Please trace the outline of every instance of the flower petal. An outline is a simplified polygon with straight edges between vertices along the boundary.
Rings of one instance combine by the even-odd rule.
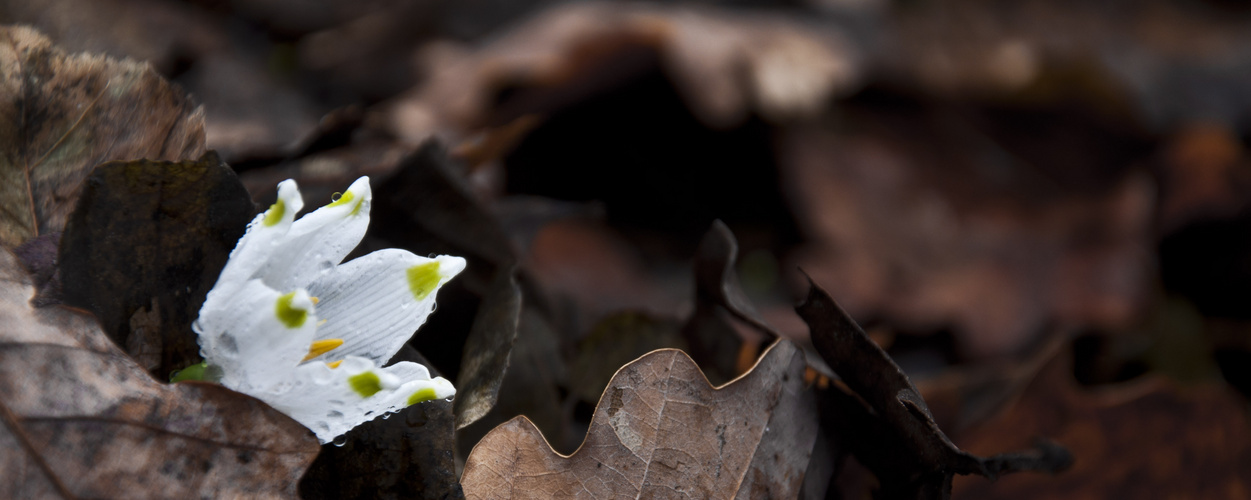
[[[329,442],[362,423],[425,400],[451,397],[456,391],[447,380],[440,377],[431,379],[425,367],[415,363],[403,362],[384,368],[378,368],[371,360],[349,355],[338,368],[331,369],[325,363],[312,363],[301,365],[293,374],[289,389],[283,392],[263,392],[251,394],[290,416],[315,432],[321,443]]]
[[[248,281],[254,278],[256,273],[266,265],[275,249],[279,248],[288,237],[295,216],[303,207],[303,201],[295,181],[289,179],[279,184],[277,200],[269,209],[259,214],[250,222],[244,235],[240,239],[231,253],[215,285],[206,298],[204,308],[213,309],[218,308]]]
[[[250,280],[227,299],[201,309],[200,316],[192,327],[199,335],[201,351],[207,362],[222,369],[222,385],[247,393],[280,384],[301,361],[314,337],[318,321],[311,298],[302,288],[284,295],[266,286],[259,280]]]
[[[425,321],[434,308],[437,289],[465,268],[465,260],[459,257],[439,256],[433,259],[421,257],[400,249],[385,249],[353,260],[336,268],[309,286],[309,291],[320,298],[319,315],[327,321],[317,331],[317,339],[339,338],[345,340],[343,346],[322,356],[322,360],[339,359],[348,355],[363,356],[381,364],[387,362]]]
[[[367,230],[372,196],[368,177],[360,177],[335,201],[301,217],[292,224],[289,234],[273,251],[273,256],[259,272],[259,277],[268,285],[278,290],[288,290],[306,285],[341,262],[359,243]]]

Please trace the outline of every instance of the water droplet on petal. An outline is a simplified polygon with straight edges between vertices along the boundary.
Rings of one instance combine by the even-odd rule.
[[[347,439],[345,435],[341,435],[334,438],[332,442],[336,447],[343,447],[346,443]]]
[[[382,415],[382,419],[390,419],[388,418],[392,415],[390,413],[386,413]]]

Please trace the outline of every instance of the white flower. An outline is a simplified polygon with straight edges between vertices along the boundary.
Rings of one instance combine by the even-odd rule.
[[[371,192],[367,177],[360,178],[335,201],[294,221],[304,202],[293,179],[278,184],[278,201],[250,223],[201,309],[194,327],[207,367],[220,373],[220,384],[262,400],[313,430],[323,444],[364,422],[421,401],[450,397],[456,392],[449,381],[440,377],[431,379],[427,368],[415,363],[401,362],[382,368],[432,313],[438,288],[466,267],[463,258],[446,256],[424,258],[400,249],[381,250],[340,265],[341,260],[361,241],[369,222]]]

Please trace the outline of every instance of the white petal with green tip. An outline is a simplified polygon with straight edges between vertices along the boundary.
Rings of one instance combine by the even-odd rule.
[[[295,372],[295,381],[289,390],[279,394],[255,395],[312,430],[323,444],[362,423],[420,402],[451,397],[456,393],[450,382],[440,377],[431,379],[426,368],[414,363],[402,362],[381,369],[368,359],[350,356],[338,368],[332,369],[323,363],[311,363],[300,366]]]
[[[340,263],[359,243],[366,232],[370,220],[369,213],[372,197],[367,177],[362,177],[355,182],[333,202],[301,217],[293,223],[287,237],[273,252],[274,257],[260,271],[260,277],[271,287],[281,290],[307,285]]]
[[[318,320],[311,297],[303,289],[283,294],[267,287],[259,280],[251,280],[238,290],[220,310],[202,310],[195,327],[200,336],[201,350],[209,364],[220,367],[223,373],[222,384],[237,390],[260,388],[279,383],[293,367],[300,363],[314,337]]]
[[[386,363],[425,321],[434,308],[437,289],[465,268],[465,260],[459,257],[439,256],[433,259],[418,256],[404,250],[388,249],[374,252],[337,267],[309,286],[310,292],[320,298],[319,313],[326,321],[318,330],[317,339],[338,338],[345,340],[342,347],[319,358],[328,361],[351,355],[366,357],[378,363]]]

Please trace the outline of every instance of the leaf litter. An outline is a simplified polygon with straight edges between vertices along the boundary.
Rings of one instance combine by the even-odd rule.
[[[1199,217],[1239,223],[1245,150],[1237,141],[1244,128],[1236,123],[1167,125],[1192,110],[1174,99],[1161,109],[1172,118],[1136,119],[1132,108],[1147,109],[1161,96],[1212,89],[1211,80],[1228,74],[1236,65],[1214,68],[1203,52],[1231,55],[1227,43],[1239,16],[1230,11],[1226,22],[1210,23],[1211,14],[1167,5],[1115,22],[1096,9],[1032,4],[986,12],[974,4],[954,6],[956,15],[935,15],[924,6],[907,9],[842,6],[832,18],[824,1],[788,7],[806,13],[823,12],[803,19],[806,28],[790,31],[799,16],[771,18],[778,24],[756,30],[734,8],[619,8],[604,4],[558,8],[518,25],[522,35],[463,41],[418,41],[411,58],[422,80],[446,69],[459,75],[436,100],[430,92],[416,107],[411,97],[434,87],[427,81],[409,95],[368,107],[360,119],[350,119],[342,128],[327,121],[323,137],[284,148],[268,138],[292,135],[273,122],[214,120],[218,142],[248,160],[235,166],[260,199],[276,180],[294,176],[311,187],[324,184],[323,198],[328,198],[337,178],[366,172],[380,179],[388,177],[433,129],[453,139],[452,157],[466,160],[461,165],[434,154],[425,158],[441,162],[440,172],[417,183],[411,175],[392,203],[400,217],[371,234],[365,246],[400,240],[421,254],[436,246],[462,247],[477,257],[475,285],[455,291],[431,321],[445,347],[417,341],[423,353],[456,375],[476,357],[499,369],[473,370],[489,382],[480,386],[491,394],[492,380],[499,380],[495,395],[471,406],[490,409],[481,419],[455,433],[452,403],[440,404],[415,420],[397,415],[373,423],[390,429],[361,435],[359,440],[323,450],[323,470],[336,470],[336,475],[309,475],[305,495],[337,493],[348,496],[459,496],[455,470],[476,440],[493,426],[521,414],[530,416],[554,449],[572,452],[597,410],[586,404],[600,394],[604,378],[584,384],[582,367],[604,351],[602,371],[609,374],[626,359],[673,341],[673,325],[696,322],[714,326],[708,339],[732,344],[709,358],[693,352],[708,377],[729,380],[749,366],[756,350],[751,344],[768,335],[740,316],[731,302],[756,307],[755,317],[784,337],[802,341],[808,337],[804,323],[773,299],[790,284],[787,272],[767,296],[749,267],[763,256],[776,259],[779,270],[800,261],[867,325],[875,341],[895,341],[889,350],[898,362],[872,363],[889,384],[876,385],[850,379],[818,380],[807,389],[816,395],[821,425],[800,487],[773,491],[810,498],[829,495],[891,497],[942,496],[951,470],[936,471],[944,464],[979,465],[989,472],[1058,464],[1059,450],[1046,443],[1022,454],[970,460],[955,444],[981,454],[1030,446],[1029,439],[1047,434],[1067,446],[1077,458],[1075,468],[1062,476],[1011,475],[992,485],[979,479],[955,481],[957,495],[983,497],[1061,491],[1069,496],[1096,490],[1112,496],[1134,486],[1106,479],[1151,471],[1157,483],[1142,483],[1142,496],[1169,490],[1168,483],[1237,498],[1246,483],[1220,465],[1242,465],[1237,451],[1245,436],[1227,429],[1242,400],[1228,398],[1232,393],[1205,385],[1188,397],[1183,389],[1130,384],[1107,387],[1095,397],[1069,385],[1068,372],[1059,368],[1025,388],[1023,381],[1035,376],[1035,357],[1020,355],[1030,368],[1008,373],[1002,386],[973,372],[957,390],[991,394],[986,399],[961,401],[965,415],[945,420],[946,406],[927,392],[928,406],[909,384],[899,383],[903,367],[914,378],[926,379],[934,373],[932,340],[917,357],[916,336],[950,328],[958,354],[941,361],[940,370],[971,361],[974,369],[1012,349],[1034,349],[1040,336],[1073,327],[1116,331],[1125,318],[1139,314],[1144,289],[1150,288],[1152,246],[1155,232],[1165,232],[1184,242],[1194,242],[1186,230]],[[679,264],[657,263],[656,241],[637,226],[622,225],[620,206],[608,204],[593,215],[576,221],[517,217],[518,195],[543,213],[545,200],[507,181],[508,176],[528,174],[547,167],[549,158],[532,153],[536,147],[578,151],[576,144],[531,141],[538,136],[551,136],[552,110],[573,109],[612,90],[631,71],[657,71],[677,89],[682,101],[703,124],[726,124],[757,113],[769,121],[763,136],[774,142],[766,152],[779,155],[776,167],[782,177],[781,189],[826,209],[812,209],[802,202],[788,206],[805,232],[800,240],[763,243],[761,229],[726,217],[740,239],[725,231],[721,240],[741,244],[746,263],[697,251],[696,280],[691,280],[688,249],[675,256]],[[157,53],[159,71],[174,76],[219,110],[248,111],[253,118],[266,113],[260,106],[245,106],[280,88],[300,99],[319,99],[325,95],[343,96],[343,89],[369,81],[373,91],[396,84],[369,71],[345,76],[332,69],[328,83],[308,85],[308,76],[335,66],[367,68],[370,60],[399,60],[379,52],[360,57],[343,55],[386,39],[399,40],[389,31],[402,24],[379,14],[393,13],[384,1],[364,16],[334,0],[330,15],[310,24],[288,23],[286,17],[255,10],[232,12],[227,8],[209,11],[198,4],[179,10],[199,13],[194,30],[184,30]],[[1090,46],[1103,50],[1153,39],[1166,48],[1169,33],[1193,33],[1195,27],[1211,35],[1206,50],[1203,43],[1189,43],[1170,49],[1187,55],[1181,63],[1164,51],[1133,49],[1149,74],[1128,98],[1103,99],[1129,80],[1121,66],[1108,75],[1108,59],[1080,62]],[[487,300],[504,267],[516,264],[516,294],[506,294],[521,299],[515,334],[502,327],[488,344],[503,345],[514,335],[510,352],[482,354],[464,345],[476,318],[513,315],[510,300]],[[45,309],[60,309],[55,288],[60,282],[56,231],[47,231],[17,247]],[[470,16],[455,8],[431,14],[403,40],[490,31],[529,7],[511,7],[491,20]],[[243,99],[224,99],[222,94],[197,90],[209,87],[210,67],[256,70],[265,57],[282,85],[258,86]],[[1136,434],[1174,432],[1184,451],[1231,458],[1211,468],[1212,476],[1189,470],[1148,447],[1131,458],[1109,450],[1136,449],[1130,443],[1151,444]],[[1051,44],[1036,28],[1022,28],[1023,13],[1054,14],[1037,26],[1062,27],[1070,15],[1101,27],[1096,36],[1085,30],[1081,36],[1092,43],[1069,46]],[[698,170],[672,161],[676,178],[693,171],[694,180],[676,188],[718,193],[724,183],[714,172],[731,171],[737,163],[712,156],[718,170]],[[251,19],[239,32],[264,33],[250,61],[233,61],[241,39],[216,28],[228,19]],[[892,127],[886,115],[910,105],[945,107],[933,122]],[[75,26],[58,19],[54,37],[77,50],[94,36],[110,36],[98,26]],[[787,101],[760,84],[771,75],[784,75],[779,81],[799,81],[806,73],[817,85],[797,94],[801,101]],[[695,50],[702,31],[719,34],[720,39],[759,45],[726,56]],[[168,9],[140,13],[108,18],[165,28],[151,33],[166,41],[171,26],[186,26],[186,16],[155,24]],[[1008,190],[1029,202],[1006,212],[999,198],[971,196],[1024,180],[1044,179],[1027,189]],[[1227,448],[1204,447],[1205,434],[1180,431],[1186,426],[1159,415],[1184,414],[1203,427],[1225,433]],[[1236,317],[1227,321],[1220,355],[1245,353],[1244,330]],[[147,304],[125,322],[129,332],[160,324],[163,308]],[[1178,138],[1180,147],[1163,158],[1146,156],[1136,145],[1158,142],[1161,129],[1166,136]],[[994,29],[954,34],[943,31],[952,20],[973,13]],[[647,179],[652,171],[631,169],[628,162],[597,162],[578,157],[579,167],[602,175],[604,168],[627,168],[626,174]],[[33,23],[45,23],[55,8],[32,4],[30,8],[0,4],[0,12],[19,12]],[[806,52],[816,72],[792,72],[786,61],[769,61],[778,55],[799,54],[820,44],[823,48]],[[1033,394],[1049,382],[1081,396],[1035,402]],[[715,291],[724,284],[731,287],[730,270],[741,274],[746,287],[734,285],[750,299],[733,301]],[[820,73],[831,64],[846,64],[853,78],[831,87]],[[414,198],[432,194],[469,203],[438,204],[405,214]],[[1065,102],[1067,91],[1087,100],[1092,113],[1052,112]],[[220,54],[202,38],[188,44],[206,26],[233,46]],[[1221,113],[1238,113],[1241,92],[1206,92],[1227,105]],[[1049,418],[1056,400],[1075,417],[1058,425],[1031,425]],[[641,342],[619,350],[580,350],[631,336]],[[628,143],[618,151],[655,161],[648,143]],[[644,184],[631,184],[633,199],[642,204],[659,200]],[[606,115],[598,121],[581,123],[582,128],[616,135],[624,129],[600,126],[617,115]],[[1198,68],[1203,75],[1180,82],[1169,79],[1170,68]],[[558,273],[581,275],[578,287],[549,288]],[[842,228],[810,224],[814,212],[836,215]],[[1119,125],[1151,122],[1149,135],[1113,130]],[[1107,426],[1108,441],[1087,439],[1092,421]],[[1238,255],[1238,242],[1215,237],[1221,255]],[[685,237],[694,243],[710,218],[689,224]],[[996,412],[1016,399],[1024,394],[1003,424],[996,424]],[[1083,118],[1093,114],[1115,122],[1112,129],[1093,126]],[[467,113],[448,113],[466,95],[476,100]],[[299,12],[298,3],[276,0],[273,12]],[[1188,130],[1207,135],[1210,127],[1222,138],[1216,142],[1185,136]],[[933,219],[943,204],[955,204],[954,219]],[[828,44],[841,35],[852,41],[850,53]],[[718,81],[717,92],[690,93],[706,81]],[[290,47],[298,47],[301,67],[291,74]],[[933,422],[955,421],[949,441]],[[1221,367],[1232,382],[1238,380],[1236,366],[1222,360]],[[608,258],[586,258],[579,255],[608,249],[619,254]],[[1220,295],[1199,286],[1183,292],[1195,297]],[[882,161],[910,164],[904,168],[871,170]],[[699,268],[710,263],[720,277],[700,278]],[[733,195],[750,210],[761,211],[763,203]],[[416,109],[407,122],[378,120]],[[1160,23],[1161,17],[1181,17],[1181,30]],[[529,256],[537,248],[544,259],[541,275]],[[248,151],[236,146],[259,138],[267,145]],[[1168,256],[1161,265],[1177,274],[1178,256]],[[980,160],[948,164],[944,159],[967,154]],[[849,81],[870,81],[867,92],[843,85]],[[517,148],[532,156],[522,163],[508,157]],[[906,142],[881,132],[883,122],[888,130],[904,131]],[[1142,339],[1131,334],[1114,345],[1133,346]],[[124,44],[96,50],[135,54]],[[950,185],[932,176],[931,168],[962,185]],[[1042,300],[1029,300],[1031,291],[1051,288]],[[1239,304],[1237,292],[1220,298],[1220,304]],[[992,436],[977,438],[979,430],[988,425],[998,430]],[[674,143],[691,149],[699,146],[682,135]],[[1158,185],[1163,201],[1158,203],[1149,195],[1165,177],[1171,180]],[[862,38],[866,32],[879,33],[881,39],[867,45]],[[558,203],[586,204],[586,199],[550,200],[554,208]],[[933,227],[956,227],[950,235],[934,234]],[[311,47],[333,50],[323,62]],[[843,190],[827,190],[829,178],[837,178]],[[832,170],[812,172],[813,158]],[[387,67],[388,75],[406,72],[399,64]],[[855,352],[866,352],[870,343],[853,343]],[[1197,487],[1186,478],[1214,478]],[[1148,30],[1127,30],[1133,23],[1147,23]],[[691,313],[700,307],[720,312],[712,315]],[[495,56],[521,52],[515,62]],[[1237,283],[1240,273],[1225,273],[1226,280]],[[668,54],[660,70],[651,65],[661,64],[655,54]],[[1023,251],[1020,242],[1044,241]],[[812,37],[823,28],[835,38]],[[932,144],[956,137],[946,149]],[[1210,304],[1200,302],[1201,313],[1211,315]],[[628,280],[609,281],[612,273],[628,276]],[[1076,135],[1086,135],[1099,145],[1074,139]],[[134,5],[131,0],[113,0],[110,5]],[[1076,197],[1049,188],[1075,189]],[[559,246],[592,241],[600,246]],[[404,53],[405,48],[387,47],[388,54]],[[458,53],[467,64],[452,67]],[[1002,161],[1004,151],[1021,161]],[[867,278],[849,271],[873,270]],[[985,254],[1000,259],[986,266]],[[411,420],[425,424],[414,428],[403,423]],[[440,26],[456,17],[457,27]],[[292,78],[305,82],[302,87],[291,86]],[[433,215],[452,221],[425,221]],[[602,324],[610,327],[597,335],[593,332]],[[1207,335],[1210,329],[1199,328],[1194,335]],[[526,228],[512,227],[516,221],[525,221]],[[793,288],[801,296],[810,287]],[[445,453],[425,453],[433,448],[449,451]],[[612,145],[602,155],[616,155]],[[649,52],[654,57],[638,59],[639,54]],[[1084,344],[1073,344],[1080,356]],[[933,250],[928,257],[913,252]],[[1033,122],[1039,129],[1018,126]],[[474,236],[462,239],[460,229]],[[1165,171],[1152,162],[1163,160]],[[808,365],[822,361],[809,356]],[[806,253],[796,260],[795,249]],[[883,30],[861,28],[886,25]],[[943,59],[959,63],[944,66]],[[1051,328],[1057,319],[1063,328]]]
[[[165,384],[157,381],[112,343],[89,314],[59,306],[35,308],[28,303],[35,292],[31,281],[10,251],[0,251],[0,372],[0,436],[5,452],[0,455],[0,495],[9,498],[155,498],[234,495],[294,499],[298,479],[317,454],[317,441],[306,428],[259,401],[210,383]]]

